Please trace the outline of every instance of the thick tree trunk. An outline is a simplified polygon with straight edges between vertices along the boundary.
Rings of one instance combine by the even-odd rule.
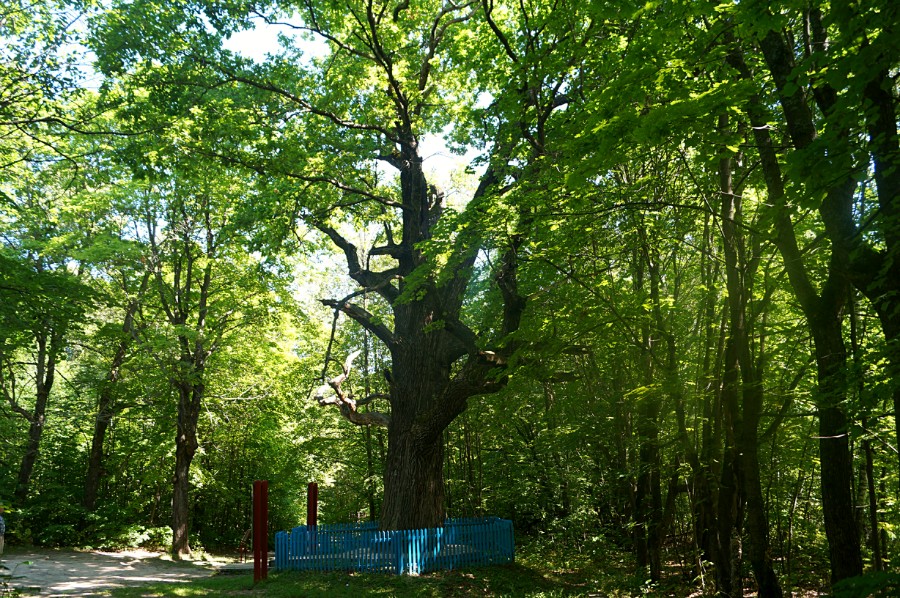
[[[105,382],[102,387],[99,395],[93,435],[86,476],[83,503],[86,510],[95,511],[97,497],[102,476],[104,443],[106,434],[115,411],[114,406],[114,390],[120,375],[120,370],[125,360],[130,345],[135,315],[149,283],[150,275],[149,271],[144,274],[138,293],[137,298],[130,302],[126,310],[122,331],[122,337],[111,362]]]
[[[720,191],[722,195],[721,214],[729,309],[729,346],[726,378],[729,384],[738,385],[737,370],[741,372],[739,387],[726,389],[727,394],[726,409],[737,410],[736,395],[741,397],[741,412],[731,418],[740,455],[741,488],[738,494],[743,495],[747,517],[747,530],[749,537],[749,557],[760,595],[765,598],[781,598],[782,591],[774,571],[769,554],[768,519],[762,494],[760,474],[758,427],[763,404],[762,381],[751,351],[747,304],[751,294],[758,256],[753,253],[748,254],[747,247],[758,247],[756,242],[747,243],[739,227],[742,222],[742,201],[733,188],[731,158],[723,157],[719,164]],[[728,128],[728,116],[720,116],[719,128],[724,133]],[[740,534],[741,520],[736,522],[736,533]]]
[[[166,206],[169,213],[155,215],[148,211],[145,215],[147,233],[155,267],[152,273],[163,313],[174,330],[179,348],[177,360],[167,355],[160,360],[172,386],[177,393],[176,450],[173,478],[172,519],[172,556],[177,559],[191,555],[189,542],[190,518],[189,500],[191,464],[198,447],[197,432],[200,408],[205,394],[205,365],[226,332],[233,324],[231,316],[219,314],[209,323],[214,265],[218,264],[219,242],[225,242],[223,229],[215,230],[212,225],[220,217],[214,214],[209,198],[205,196],[197,207],[181,201]],[[166,219],[176,242],[162,246],[158,244],[157,226],[160,219]],[[199,210],[196,222],[188,212],[195,207]],[[174,275],[170,281],[164,266],[172,268]],[[204,252],[198,253],[197,248],[202,247]],[[198,237],[204,240],[198,244]]]
[[[84,490],[83,505],[86,510],[91,512],[95,510],[102,475],[103,463],[103,452],[106,433],[113,417],[111,392],[104,387],[99,398],[97,412],[95,416],[94,429],[89,457]]]
[[[879,215],[870,224],[880,230],[886,249],[876,250],[862,233],[855,220],[854,194],[857,187],[850,171],[854,149],[848,144],[829,148],[828,162],[839,163],[843,159],[848,166],[842,177],[829,186],[819,210],[831,243],[834,261],[832,269],[848,279],[872,302],[878,312],[888,346],[888,375],[893,385],[894,414],[900,414],[900,301],[900,200],[900,139],[897,132],[895,85],[889,68],[871,72],[871,79],[864,82],[861,100],[868,139],[869,158],[873,166],[878,199]],[[770,31],[760,41],[768,68],[776,84],[792,142],[799,149],[809,149],[817,135],[816,123],[806,98],[811,95],[821,113],[842,127],[835,138],[842,142],[857,134],[845,128],[838,102],[839,94],[825,79],[819,79],[810,86],[811,94],[786,91],[790,84],[801,88],[804,83],[797,70],[792,47],[782,33]],[[821,8],[812,8],[803,16],[819,49],[828,47],[827,30]],[[895,434],[900,443],[900,417],[895,417]],[[885,22],[889,30],[894,23]]]
[[[388,433],[388,451],[386,472],[384,480],[385,491],[380,525],[384,529],[416,529],[442,527],[445,519],[443,469],[443,441],[440,433],[435,437],[423,437],[417,427],[392,420]]]
[[[16,502],[21,505],[27,500],[30,490],[30,483],[39,453],[42,436],[44,429],[47,405],[54,382],[55,376],[56,356],[60,349],[61,337],[57,332],[51,330],[51,332],[38,334],[37,340],[36,368],[35,375],[36,387],[35,404],[33,409],[30,413],[16,405],[14,408],[29,421],[29,431],[26,449],[21,462],[15,490],[13,495]]]
[[[657,402],[645,396],[645,407],[641,409],[638,418],[637,431],[640,439],[639,460],[640,465],[635,498],[635,532],[637,565],[641,569],[648,569],[651,581],[659,581],[661,574],[661,548],[660,525],[662,506],[659,465],[659,432],[656,418]]]
[[[508,336],[517,329],[526,299],[518,294],[516,277],[518,240],[516,233],[500,257],[495,279],[503,299],[502,323],[491,331],[496,351],[484,351],[478,343],[486,341],[460,320],[465,291],[470,283],[480,241],[463,235],[457,241],[445,273],[440,274],[440,267],[426,272],[429,258],[422,249],[443,211],[443,194],[425,180],[417,137],[404,98],[397,98],[398,115],[395,151],[378,157],[399,170],[402,229],[399,238],[386,226],[386,244],[369,249],[369,255],[391,256],[397,266],[376,272],[361,263],[359,249],[325,221],[313,223],[343,251],[350,276],[367,292],[378,293],[393,310],[393,329],[350,300],[362,293],[354,293],[341,301],[323,300],[324,304],[346,314],[383,342],[391,350],[390,415],[357,411],[358,402],[340,391],[340,384],[350,372],[328,382],[339,395],[334,399],[320,398],[320,404],[339,404],[343,415],[358,425],[388,425],[388,447],[380,525],[384,529],[407,529],[440,527],[445,520],[442,431],[466,408],[468,397],[495,392],[506,384],[501,373],[517,345]],[[490,165],[474,194],[474,200],[482,197],[500,183]]]
[[[879,226],[882,231],[886,247],[882,252],[860,250],[862,236],[850,222],[846,227],[847,233],[835,241],[844,245],[852,260],[849,274],[855,285],[875,305],[884,333],[887,347],[889,383],[892,387],[896,442],[900,447],[900,138],[897,131],[895,81],[888,70],[884,68],[865,87],[863,96],[870,152],[872,159],[880,212]]]
[[[733,337],[726,341],[722,383],[722,398],[723,422],[725,442],[717,505],[717,551],[715,560],[717,592],[719,596],[740,598],[742,591],[740,537],[743,526],[744,515],[743,464],[738,435],[741,428],[738,401],[739,368],[735,343]]]
[[[661,546],[660,527],[662,511],[660,468],[659,431],[660,395],[655,388],[642,397],[637,413],[635,429],[637,433],[639,445],[638,460],[638,474],[636,483],[634,509],[634,537],[636,564],[640,574],[649,573],[649,578],[655,582],[661,579]],[[634,289],[638,296],[650,296],[651,300],[658,304],[658,272],[649,253],[648,243],[644,237],[641,247],[636,248],[634,255]],[[650,321],[645,321],[641,326],[640,366],[642,381],[645,387],[650,388],[654,382],[654,370],[651,352],[653,339]],[[649,294],[645,287],[648,278],[650,283]],[[661,324],[657,318],[657,327]]]
[[[749,441],[745,446],[743,458],[746,495],[747,528],[750,539],[749,557],[758,588],[758,596],[763,597],[772,597],[779,598],[783,595],[781,587],[773,567],[769,552],[769,524],[761,486],[758,443]]]
[[[198,447],[197,432],[200,405],[204,386],[182,383],[178,385],[178,413],[176,443],[176,457],[173,481],[172,522],[173,539],[172,546],[172,554],[177,560],[191,555],[189,542],[190,520],[189,514],[190,468]]]
[[[760,158],[763,173],[772,210],[776,245],[781,253],[792,289],[805,315],[814,340],[817,367],[820,464],[823,512],[831,559],[831,582],[862,574],[861,550],[850,485],[852,466],[849,449],[849,425],[843,405],[846,394],[843,377],[846,359],[842,333],[843,310],[849,288],[840,252],[833,246],[826,277],[819,291],[812,283],[797,242],[785,192],[781,169],[767,123],[767,112],[760,97],[750,98],[746,106]],[[805,105],[796,105],[803,94],[781,97],[782,106],[791,125],[791,135],[797,147],[804,147],[816,136]],[[781,90],[784,86],[791,63],[790,52],[777,34],[770,32],[763,45],[767,61]],[[852,182],[842,181],[829,190],[820,210],[826,224],[842,205],[848,186],[852,193]],[[731,52],[729,62],[748,80],[753,79],[740,53]]]
[[[822,506],[831,559],[831,581],[835,582],[862,574],[862,562],[859,532],[856,523],[851,485],[853,468],[849,444],[849,422],[844,405],[847,393],[845,374],[847,359],[842,333],[843,302],[848,293],[832,260],[829,277],[821,296],[815,295],[802,268],[791,225],[783,217],[776,217],[781,249],[793,284],[795,293],[804,309],[814,341],[817,370],[817,406],[819,422],[819,442]]]
[[[391,397],[391,419],[388,428],[388,446],[384,485],[384,501],[382,506],[380,526],[384,529],[415,529],[441,527],[445,519],[443,467],[443,434],[446,424],[427,417],[440,403],[450,379],[449,362],[445,361],[446,350],[440,344],[440,334],[423,334],[410,328],[409,342],[397,344],[393,353],[393,367]],[[409,306],[400,312],[412,318],[417,311],[414,306]],[[445,420],[448,425],[452,418]]]
[[[775,207],[774,220],[777,246],[783,257],[790,282],[807,320],[814,341],[817,372],[816,402],[818,411],[821,488],[825,529],[829,544],[832,583],[862,574],[862,556],[851,485],[853,470],[849,444],[849,422],[844,405],[847,395],[846,378],[847,358],[842,328],[849,287],[847,276],[847,256],[838,243],[833,243],[826,276],[819,291],[814,287],[804,266],[802,254],[798,246],[786,201],[781,173],[761,108],[757,100],[750,105],[751,122],[762,159],[763,170],[770,199]],[[819,211],[831,237],[835,237],[834,224],[846,217],[855,185],[848,177],[829,187]],[[798,147],[805,147],[816,134],[812,124],[803,114],[808,111],[805,106],[794,106],[802,94],[795,94],[789,98],[782,97],[781,102],[787,116],[792,138]],[[776,71],[786,66],[773,56],[778,36],[771,34],[766,37],[767,59],[779,83],[780,88],[785,77]]]
[[[38,392],[34,409],[29,418],[30,425],[26,447],[20,466],[14,497],[17,504],[23,504],[27,499],[30,489],[30,483],[39,451],[44,428],[46,408],[49,392]]]
[[[859,532],[854,515],[854,503],[851,484],[853,470],[849,444],[849,422],[842,405],[846,395],[846,354],[839,320],[829,319],[810,323],[815,340],[818,374],[819,443],[821,482],[825,529],[829,542],[833,582],[863,574]]]

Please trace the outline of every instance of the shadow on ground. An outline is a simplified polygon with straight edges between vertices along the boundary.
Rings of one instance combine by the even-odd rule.
[[[211,576],[216,570],[207,564],[179,563],[161,559],[159,553],[140,551],[116,552],[84,552],[69,550],[32,549],[28,550],[15,550],[5,553],[0,561],[0,590],[15,589],[23,596],[96,596],[102,591],[120,587],[159,582],[178,583]]]

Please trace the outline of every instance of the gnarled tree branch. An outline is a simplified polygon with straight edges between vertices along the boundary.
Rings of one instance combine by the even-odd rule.
[[[314,396],[319,405],[323,406],[330,405],[336,405],[344,417],[356,425],[365,426],[375,425],[387,427],[390,421],[390,415],[378,412],[359,412],[358,407],[369,403],[378,398],[385,398],[386,395],[376,393],[357,401],[352,398],[352,394],[344,391],[342,386],[349,376],[352,369],[353,360],[360,354],[359,350],[348,355],[342,367],[342,373],[328,381],[316,390]],[[327,394],[329,388],[333,391],[333,395]]]
[[[395,341],[393,332],[386,326],[376,321],[375,317],[368,311],[348,301],[339,301],[327,299],[323,299],[319,301],[324,305],[340,311],[348,316],[368,330],[389,347],[392,347]]]
[[[391,304],[398,296],[400,291],[390,282],[397,276],[397,271],[393,269],[380,272],[374,272],[362,266],[359,259],[358,248],[339,233],[333,228],[323,223],[314,222],[313,225],[328,236],[343,252],[347,262],[349,275],[365,289],[377,292],[383,298]]]

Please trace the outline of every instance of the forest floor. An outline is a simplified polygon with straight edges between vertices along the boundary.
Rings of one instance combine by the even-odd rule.
[[[216,572],[215,563],[209,561],[191,562],[172,562],[160,553],[137,550],[119,552],[79,551],[68,549],[13,548],[5,552],[0,561],[0,596],[7,595],[52,597],[61,596],[97,596],[115,588],[152,583],[182,583],[212,576]]]

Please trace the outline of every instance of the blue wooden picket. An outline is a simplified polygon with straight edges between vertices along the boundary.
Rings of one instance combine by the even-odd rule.
[[[413,530],[383,531],[377,529],[377,523],[322,525],[310,528],[303,526],[293,528],[290,532],[280,531],[275,536],[275,569],[325,571],[344,570],[351,571],[419,574],[437,570],[455,569],[463,566],[513,563],[515,554],[512,522],[495,517],[472,519],[447,519],[443,528]]]

